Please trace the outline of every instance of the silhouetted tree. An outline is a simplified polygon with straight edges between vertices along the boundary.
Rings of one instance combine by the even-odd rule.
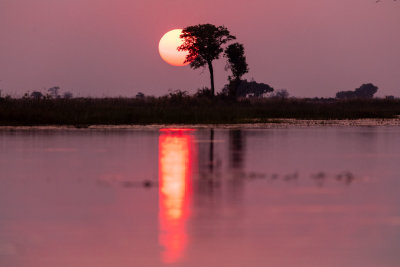
[[[336,98],[341,99],[350,99],[357,98],[368,99],[373,98],[374,94],[378,91],[378,87],[372,84],[373,83],[367,83],[369,84],[364,84],[362,85],[354,91],[341,91],[336,94]]]
[[[289,97],[289,94],[287,90],[285,89],[279,89],[281,90],[277,90],[272,97],[274,98],[278,98],[285,99]]]
[[[211,88],[211,93],[214,97],[215,92],[214,79],[214,75],[212,61],[219,59],[220,55],[223,51],[222,46],[230,40],[236,39],[236,37],[230,34],[229,30],[223,26],[217,26],[210,24],[198,24],[200,25],[191,26],[184,28],[180,37],[185,41],[182,45],[178,47],[178,51],[187,51],[189,52],[186,58],[185,62],[190,62],[190,68],[196,69],[208,65],[210,74]]]
[[[244,97],[248,96],[261,97],[264,93],[273,92],[274,90],[272,87],[267,84],[262,83],[258,83],[254,81],[241,80],[239,85],[237,87],[236,96],[239,97]],[[230,87],[234,86],[231,81],[230,83],[226,85],[223,89],[223,93],[228,95],[230,91],[235,90]]]
[[[247,61],[246,63],[246,58],[244,54],[244,46],[239,43],[235,43],[230,45],[225,49],[224,55],[227,59],[228,60],[227,65],[227,69],[230,69],[233,75],[229,78],[233,80],[233,79],[240,80],[243,75],[249,72]]]
[[[63,98],[67,99],[71,99],[73,96],[74,95],[70,92],[66,92],[63,94]]]
[[[144,99],[145,95],[143,94],[145,93],[139,92],[136,94],[136,98],[139,99]]]
[[[249,71],[247,61],[246,63],[246,58],[244,54],[244,49],[243,44],[235,43],[230,45],[226,48],[224,53],[224,57],[226,57],[228,61],[227,62],[226,69],[230,69],[232,73],[232,76],[229,76],[230,87],[229,96],[237,96],[238,88],[241,82],[241,77]]]
[[[31,98],[32,98],[36,100],[38,100],[42,98],[43,98],[43,94],[42,93],[37,91],[34,91],[30,94]]]
[[[378,91],[378,87],[372,84],[373,83],[367,83],[369,84],[364,84],[360,86],[360,87],[355,90],[356,97],[361,98],[373,98],[374,94]]]
[[[49,92],[51,97],[54,98],[58,98],[59,96],[59,92],[58,94],[60,87],[56,86],[54,87],[52,87],[48,89]]]

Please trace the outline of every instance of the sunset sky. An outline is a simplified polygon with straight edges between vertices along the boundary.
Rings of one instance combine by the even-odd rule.
[[[115,0],[0,0],[0,88],[5,95],[22,96],[24,92],[59,86],[64,91],[70,91],[77,96],[134,96],[139,91],[152,95],[164,95],[171,89],[180,89],[194,93],[196,89],[209,85],[208,69],[192,70],[188,67],[173,67],[163,61],[158,54],[158,42],[167,31],[201,23],[224,25],[244,44],[250,71],[245,78],[267,83],[276,89],[286,88],[292,96],[318,96],[329,97],[341,90],[352,90],[364,83],[371,82],[379,86],[378,96],[391,95],[400,96],[400,2],[385,0],[378,3],[374,0],[229,0],[149,0],[143,1]],[[221,60],[215,64],[216,86],[218,92],[226,82],[228,74],[224,69],[225,62]]]

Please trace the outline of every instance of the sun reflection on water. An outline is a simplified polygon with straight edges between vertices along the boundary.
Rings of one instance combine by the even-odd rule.
[[[187,236],[185,228],[186,221],[189,215],[191,191],[190,178],[193,161],[193,137],[190,133],[189,129],[164,129],[160,130],[159,143],[159,215],[160,229],[159,240],[164,249],[162,256],[163,262],[168,263],[178,262],[181,259],[187,243]]]

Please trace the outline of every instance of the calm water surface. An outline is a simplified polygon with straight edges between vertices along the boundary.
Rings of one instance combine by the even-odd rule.
[[[172,266],[400,266],[400,127],[369,127],[347,128],[324,127],[326,128],[252,129],[185,129],[89,131],[31,131],[0,132],[0,267],[56,267]]]

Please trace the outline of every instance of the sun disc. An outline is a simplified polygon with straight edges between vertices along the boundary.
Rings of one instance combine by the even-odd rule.
[[[184,41],[180,38],[181,32],[182,34],[182,29],[175,29],[166,33],[161,39],[159,43],[159,52],[162,59],[169,64],[175,66],[184,66],[190,63],[188,62],[184,63],[187,55],[188,55],[188,51],[178,51],[177,49]]]

